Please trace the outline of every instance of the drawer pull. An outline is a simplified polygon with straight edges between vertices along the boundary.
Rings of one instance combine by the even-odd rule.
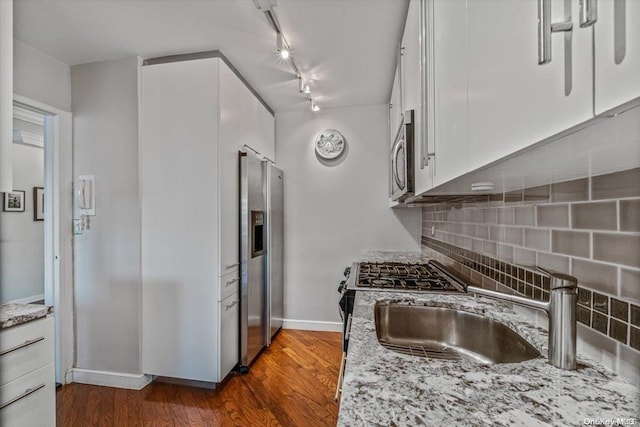
[[[36,343],[44,340],[46,338],[43,336],[30,340],[28,340],[23,343],[19,345],[0,352],[0,356],[3,356],[14,351],[21,349]]]
[[[233,264],[225,265],[225,270],[228,270],[233,268],[239,266],[239,263],[235,263]]]
[[[41,384],[33,388],[27,388],[24,393],[3,404],[0,406],[0,410],[5,408],[10,405],[30,395],[45,387],[44,383]]]
[[[224,309],[225,313],[227,311],[236,305],[239,301],[240,300],[235,300],[234,302],[225,306],[225,311]]]
[[[226,281],[225,287],[226,286],[228,286],[239,281],[239,278],[235,278],[229,281]]]

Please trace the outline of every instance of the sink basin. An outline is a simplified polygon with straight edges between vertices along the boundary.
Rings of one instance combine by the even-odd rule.
[[[453,309],[440,307],[413,306],[393,303],[377,303],[375,307],[375,321],[377,337],[381,345],[393,351],[423,357],[458,360],[465,359],[487,364],[520,362],[539,357],[539,351],[518,334],[503,324],[484,316]]]

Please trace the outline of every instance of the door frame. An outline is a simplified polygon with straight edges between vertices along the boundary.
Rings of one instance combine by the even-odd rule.
[[[13,105],[41,113],[45,116],[44,154],[45,174],[44,180],[45,194],[52,197],[45,197],[45,215],[44,227],[45,231],[44,266],[45,277],[44,282],[45,304],[54,306],[55,342],[55,360],[56,382],[64,384],[71,382],[70,373],[74,363],[73,283],[73,253],[72,248],[73,240],[72,217],[73,212],[72,113],[60,109],[14,93]]]

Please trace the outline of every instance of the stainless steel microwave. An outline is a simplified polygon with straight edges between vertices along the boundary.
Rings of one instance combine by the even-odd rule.
[[[401,125],[397,131],[391,151],[390,166],[390,187],[391,199],[395,201],[401,201],[414,194],[414,111],[410,110],[405,112]]]

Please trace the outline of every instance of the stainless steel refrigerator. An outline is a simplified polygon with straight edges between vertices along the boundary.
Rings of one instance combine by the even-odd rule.
[[[283,310],[283,228],[284,220],[283,197],[283,172],[268,162],[259,159],[251,154],[240,153],[240,258],[241,262],[240,281],[240,371],[245,372],[264,347],[270,344],[272,338],[282,326]]]

